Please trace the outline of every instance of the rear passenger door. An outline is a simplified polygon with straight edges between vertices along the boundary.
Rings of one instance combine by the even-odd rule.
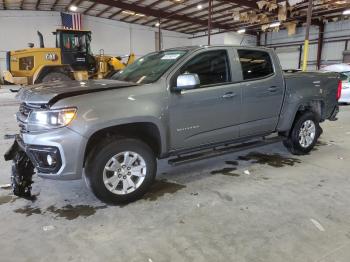
[[[244,137],[274,131],[278,122],[280,112],[283,100],[284,92],[284,79],[282,75],[280,75],[281,70],[277,58],[271,54],[268,50],[237,49],[237,53],[242,70],[242,107],[241,114],[240,137]]]

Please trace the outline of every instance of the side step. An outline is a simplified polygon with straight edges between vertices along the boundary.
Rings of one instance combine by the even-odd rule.
[[[194,153],[178,155],[177,157],[169,159],[168,162],[170,165],[175,166],[197,161],[214,157],[222,155],[241,151],[249,149],[263,146],[275,143],[281,142],[283,139],[283,137],[276,136],[269,138],[264,138],[259,140],[255,140],[248,142],[237,144],[232,144],[224,146],[216,147],[208,150],[204,150],[198,151]]]

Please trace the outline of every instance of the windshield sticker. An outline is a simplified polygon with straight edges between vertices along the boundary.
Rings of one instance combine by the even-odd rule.
[[[181,54],[168,54],[164,55],[161,59],[164,60],[173,60],[177,59],[180,55]]]

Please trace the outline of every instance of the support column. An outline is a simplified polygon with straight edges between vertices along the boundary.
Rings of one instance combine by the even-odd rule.
[[[306,72],[308,60],[309,44],[309,35],[311,23],[312,17],[312,0],[309,0],[308,5],[307,18],[306,33],[305,35],[304,50],[303,65],[302,70]]]
[[[257,46],[261,46],[261,33],[260,30],[257,34]]]
[[[319,70],[321,66],[322,55],[323,45],[324,34],[325,24],[322,22],[319,26],[318,42],[317,57],[317,70]]]
[[[158,44],[159,46],[159,51],[163,50],[162,49],[162,43],[161,38],[162,40],[161,31],[161,21],[159,18],[158,23],[159,23],[158,32],[158,36],[159,40],[158,38],[159,42]]]
[[[299,48],[299,54],[298,65],[299,70],[300,69],[302,65],[302,59],[303,45],[300,45]]]
[[[212,0],[209,0],[209,4],[208,17],[208,45],[210,45],[211,29],[211,25],[212,9]]]

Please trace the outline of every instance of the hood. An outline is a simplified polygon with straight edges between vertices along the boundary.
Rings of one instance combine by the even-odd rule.
[[[33,104],[47,104],[51,105],[60,100],[69,97],[104,91],[114,89],[124,88],[126,87],[137,86],[137,84],[126,82],[119,81],[115,80],[90,80],[88,81],[57,81],[49,82],[21,88],[16,97],[16,98],[22,102]]]

